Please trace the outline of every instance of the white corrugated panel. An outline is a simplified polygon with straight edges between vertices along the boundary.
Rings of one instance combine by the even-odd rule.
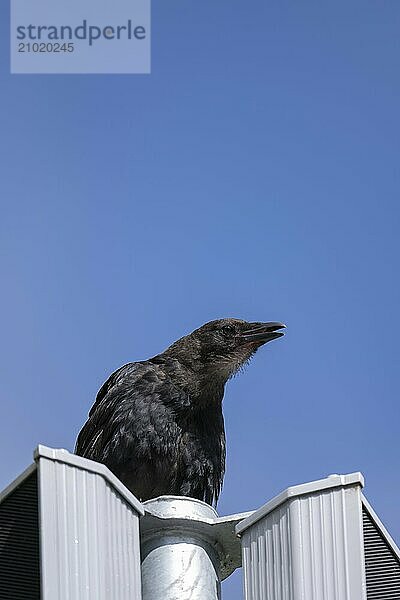
[[[143,512],[140,504],[105,467],[65,452],[39,447],[38,454],[41,542],[42,600],[141,600],[140,551],[138,516]]]
[[[357,473],[353,476],[335,476],[320,481],[291,488],[254,513],[237,527],[237,532],[241,534],[243,559],[245,595],[246,600],[366,600],[362,529],[361,496],[362,477]]]

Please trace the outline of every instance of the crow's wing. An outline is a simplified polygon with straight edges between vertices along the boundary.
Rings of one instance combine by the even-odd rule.
[[[75,449],[76,454],[107,464],[110,468],[122,465],[125,461],[142,457],[152,458],[157,449],[167,452],[168,448],[158,448],[163,444],[167,445],[175,420],[175,416],[190,406],[190,400],[183,390],[174,385],[161,367],[146,361],[126,364],[112,374],[99,390],[96,400],[89,413],[89,417],[78,436]]]

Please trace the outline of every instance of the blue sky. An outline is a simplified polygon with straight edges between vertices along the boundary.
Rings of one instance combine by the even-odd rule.
[[[228,383],[224,404],[228,445],[227,472],[218,512],[228,514],[258,507],[287,486],[338,473],[362,471],[366,479],[366,494],[395,539],[400,542],[399,495],[399,340],[399,207],[400,5],[395,1],[278,2],[153,2],[152,74],[148,76],[10,76],[7,3],[0,4],[1,55],[0,60],[0,238],[2,342],[0,350],[1,452],[0,488],[29,463],[36,443],[70,449],[100,386],[109,373],[125,362],[150,357],[207,320],[228,316],[257,320],[282,320],[288,325],[287,336],[261,349],[244,375]],[[225,595],[233,600],[241,598],[238,576],[225,585]]]

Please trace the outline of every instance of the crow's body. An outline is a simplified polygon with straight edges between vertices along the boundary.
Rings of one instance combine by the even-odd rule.
[[[249,323],[235,319],[225,319],[209,323],[174,343],[165,352],[146,361],[130,363],[114,372],[100,389],[87,421],[78,436],[75,453],[106,464],[136,496],[143,500],[166,494],[189,496],[215,505],[221,489],[225,467],[225,438],[222,405],[225,384],[228,378],[240,368],[262,344],[281,335],[277,330],[284,326],[278,323]]]
[[[79,436],[76,449],[77,453],[104,463],[142,500],[165,494],[179,494],[203,499],[210,503],[218,496],[224,470],[225,446],[221,403],[224,389],[218,391],[218,397],[213,397],[213,402],[204,402],[200,409],[198,396],[193,401],[189,391],[175,381],[184,377],[179,361],[161,356],[148,361],[127,364],[114,373],[103,386],[89,415],[89,419]]]

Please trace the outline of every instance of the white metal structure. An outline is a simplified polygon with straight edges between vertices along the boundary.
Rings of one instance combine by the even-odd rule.
[[[139,516],[145,514],[142,505],[104,465],[71,454],[64,450],[56,450],[39,445],[34,454],[35,462],[28,469],[0,494],[0,598],[34,600],[141,600]]]
[[[361,493],[364,481],[360,472],[348,475],[333,475],[325,479],[289,488],[256,511],[236,527],[237,534],[241,534],[244,575],[245,600],[400,600],[400,552]]]
[[[361,492],[364,477],[359,473],[331,476],[325,479],[289,488],[255,512],[221,517],[208,505],[198,500],[183,497],[163,496],[141,504],[105,466],[61,450],[39,446],[35,452],[35,462],[0,494],[0,600],[220,600],[220,582],[244,562],[245,600],[400,600],[400,551]]]

